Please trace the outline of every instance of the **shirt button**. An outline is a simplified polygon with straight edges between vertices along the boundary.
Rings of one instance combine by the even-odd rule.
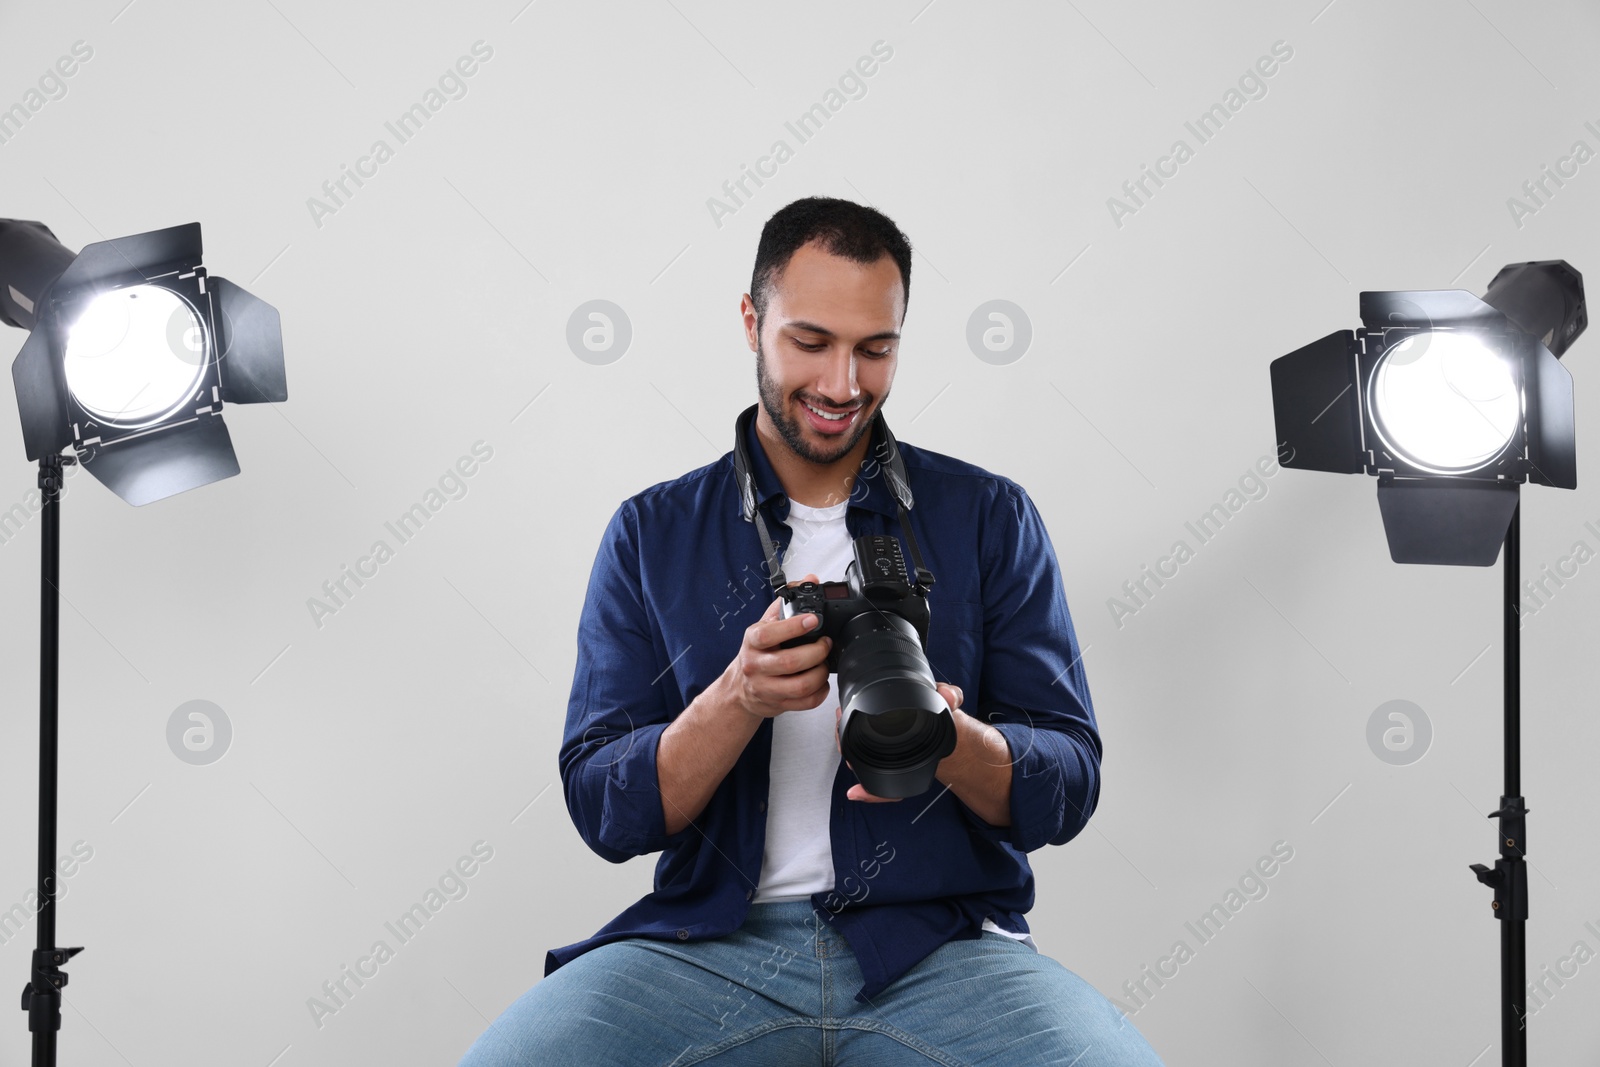
[[[747,890],[746,897],[747,902],[752,899],[754,890]]]
[[[761,801],[758,806],[758,811],[763,812],[767,810],[767,801]]]
[[[679,929],[675,934],[680,941],[688,939],[689,933],[687,929]]]

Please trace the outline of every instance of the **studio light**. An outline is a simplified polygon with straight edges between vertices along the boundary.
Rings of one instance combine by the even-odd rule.
[[[1392,558],[1395,562],[1489,566],[1495,562],[1523,481],[1569,489],[1576,486],[1572,381],[1559,358],[1586,326],[1581,276],[1563,261],[1508,265],[1497,275],[1482,299],[1460,290],[1361,293],[1362,330],[1340,330],[1271,363],[1271,380],[1281,466],[1376,476],[1378,500]]]
[[[54,1066],[66,975],[60,968],[82,949],[56,946],[55,864],[57,829],[60,501],[64,467],[79,464],[129,504],[142,505],[240,473],[221,414],[225,403],[282,402],[287,396],[279,319],[275,309],[203,267],[200,226],[193,223],[88,245],[76,256],[39,222],[0,219],[0,321],[30,331],[12,367],[26,456],[38,463],[38,506],[41,535],[38,899],[36,946],[21,1001],[32,1034],[34,1067]]]
[[[277,311],[225,278],[210,276],[202,264],[201,227],[193,223],[92,244],[74,257],[41,223],[0,219],[0,321],[31,331],[12,368],[27,455],[33,461],[71,446],[86,470],[128,503],[141,505],[237,474],[240,469],[222,415],[223,405],[285,401],[286,381]]]
[[[1573,381],[1559,358],[1586,328],[1582,276],[1562,260],[1511,264],[1498,273],[1481,299],[1463,291],[1362,292],[1359,299],[1363,329],[1339,331],[1272,362],[1270,369],[1280,464],[1285,467],[1373,475],[1392,560],[1402,563],[1490,566],[1505,547],[1502,592],[1504,714],[1504,786],[1497,809],[1499,857],[1493,866],[1469,864],[1477,879],[1493,890],[1492,911],[1500,926],[1502,1064],[1521,1067],[1527,1063],[1525,922],[1528,916],[1526,808],[1520,781],[1520,484],[1528,482],[1572,490],[1576,486]]]

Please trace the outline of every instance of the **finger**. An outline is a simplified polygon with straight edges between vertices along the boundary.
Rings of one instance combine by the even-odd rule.
[[[781,618],[775,613],[772,619],[764,618],[751,626],[749,632],[749,643],[756,649],[770,649],[794,637],[814,631],[819,621],[815,615],[808,612],[800,612],[788,618]],[[809,625],[808,620],[817,620]]]
[[[766,613],[756,622],[770,622],[783,617],[782,604],[788,598],[780,596],[766,607]],[[806,576],[789,583],[789,588],[806,581],[818,581],[815,574],[806,574]],[[801,615],[794,617],[800,626],[798,633],[805,633],[807,628],[805,622],[806,616]],[[794,637],[794,633],[785,632],[782,636],[770,642],[774,645],[780,641],[787,641],[790,637]]]
[[[879,797],[868,792],[860,784],[851,786],[847,793],[847,799],[873,803],[885,803],[898,802],[900,798],[889,798]]]
[[[815,708],[824,700],[828,692],[827,675],[824,668],[819,667],[796,674],[763,676],[757,683],[755,687],[757,697],[768,703],[810,701],[803,705],[803,709]]]
[[[831,691],[825,681],[822,685],[805,693],[791,696],[769,696],[764,702],[773,707],[778,707],[785,711],[804,710],[812,710],[823,704]]]
[[[792,648],[773,648],[769,650],[758,649],[749,662],[755,672],[773,677],[783,677],[803,672],[823,664],[831,647],[831,639],[823,637],[814,641],[801,644]]]
[[[805,700],[807,701],[806,710],[817,708],[825,702],[829,694],[829,688],[825,682],[818,690],[808,694]]]
[[[771,604],[758,622],[752,625],[751,644],[758,648],[771,648],[794,637],[813,630],[820,621],[807,623],[807,619],[815,619],[810,613],[799,613],[785,620],[782,616],[782,605],[786,598],[780,594]],[[805,580],[818,581],[816,574],[808,574],[805,579],[787,582],[790,588]]]

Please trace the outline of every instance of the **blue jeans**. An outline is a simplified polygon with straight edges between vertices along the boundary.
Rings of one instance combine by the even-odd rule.
[[[699,1063],[725,1067],[903,1067],[977,1067],[1163,1067],[1139,1032],[1094,988],[1057,962],[1006,936],[985,930],[978,939],[949,941],[867,1003],[854,1000],[863,980],[847,942],[805,901],[754,903],[742,928],[722,938],[683,943],[631,938],[593,948],[541,980],[497,1018],[463,1057],[459,1067],[684,1067]]]

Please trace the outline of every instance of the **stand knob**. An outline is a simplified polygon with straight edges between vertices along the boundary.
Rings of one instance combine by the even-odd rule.
[[[32,965],[32,981],[26,984],[21,997],[21,1009],[29,1013],[29,1029],[34,1032],[47,1031],[59,1031],[61,1027],[60,991],[68,982],[69,976],[58,968],[83,950],[82,946],[47,949],[34,949]]]

